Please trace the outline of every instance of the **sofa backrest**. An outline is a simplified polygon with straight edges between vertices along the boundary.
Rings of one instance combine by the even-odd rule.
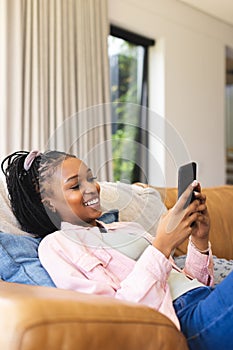
[[[203,188],[202,191],[207,197],[207,204],[211,222],[210,237],[211,244],[212,246],[213,254],[220,258],[233,259],[233,185],[225,185],[221,186]],[[165,192],[163,188],[159,190],[163,198],[165,205],[169,209],[176,203],[177,197],[177,188],[167,188]],[[186,253],[187,241],[176,250],[176,255],[181,255]]]

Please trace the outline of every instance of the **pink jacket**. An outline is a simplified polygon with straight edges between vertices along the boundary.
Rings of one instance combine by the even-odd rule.
[[[97,227],[85,227],[72,225],[68,223],[62,223],[61,231],[55,232],[45,237],[40,244],[39,249],[39,257],[42,264],[49,274],[58,288],[69,289],[85,293],[109,296],[128,301],[144,304],[161,312],[171,319],[179,329],[179,322],[174,310],[171,296],[167,280],[173,265],[172,259],[168,260],[162,253],[151,245],[146,248],[137,261],[136,261],[117,250],[107,246],[100,246],[98,239],[94,244],[88,243],[83,244],[82,241],[87,237],[91,237],[90,233],[99,236],[101,235]],[[201,282],[205,284],[213,284],[213,265],[212,254],[206,255],[200,253],[193,247],[189,245],[184,271],[189,275],[196,278]],[[137,235],[143,235],[152,238],[149,234],[144,232],[143,228],[138,223],[132,223],[121,222],[105,225],[108,231],[117,233],[119,230],[126,233],[133,232]],[[78,240],[74,239],[78,236]]]

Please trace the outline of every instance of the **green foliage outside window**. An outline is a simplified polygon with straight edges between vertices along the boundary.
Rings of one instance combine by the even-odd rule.
[[[137,149],[135,141],[137,137],[138,128],[137,127],[140,115],[140,109],[131,108],[131,104],[139,105],[140,103],[141,88],[140,75],[140,54],[142,47],[131,44],[124,40],[110,36],[109,39],[110,63],[111,87],[112,115],[113,126],[112,131],[113,172],[114,176],[114,181],[123,181],[121,180],[132,182],[134,181],[134,171],[137,155]],[[115,53],[111,53],[114,49]]]

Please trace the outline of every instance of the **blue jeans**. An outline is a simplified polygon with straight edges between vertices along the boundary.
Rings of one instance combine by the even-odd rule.
[[[188,342],[189,349],[194,350],[232,350],[233,348],[233,270],[221,283],[214,288],[209,287],[197,288],[188,292],[176,299],[173,303],[175,310],[181,325],[181,330],[185,336]]]

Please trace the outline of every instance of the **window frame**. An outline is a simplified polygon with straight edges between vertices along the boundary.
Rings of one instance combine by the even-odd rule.
[[[132,44],[139,46],[143,46],[144,50],[143,70],[142,85],[142,94],[140,104],[143,107],[147,107],[143,109],[145,114],[145,112],[149,105],[148,96],[148,92],[149,60],[148,51],[150,46],[154,46],[157,42],[155,40],[122,28],[112,24],[110,24],[110,30],[109,35],[122,39]],[[140,120],[138,125],[140,132],[138,133],[136,141],[144,146],[144,150],[147,150],[149,146],[148,127],[148,119],[149,118],[145,117]],[[134,177],[133,181],[147,182],[148,172],[148,152],[144,152],[143,157],[141,154],[140,165],[143,161],[143,167],[144,171],[143,174],[141,170],[135,163],[135,168],[133,173]]]

